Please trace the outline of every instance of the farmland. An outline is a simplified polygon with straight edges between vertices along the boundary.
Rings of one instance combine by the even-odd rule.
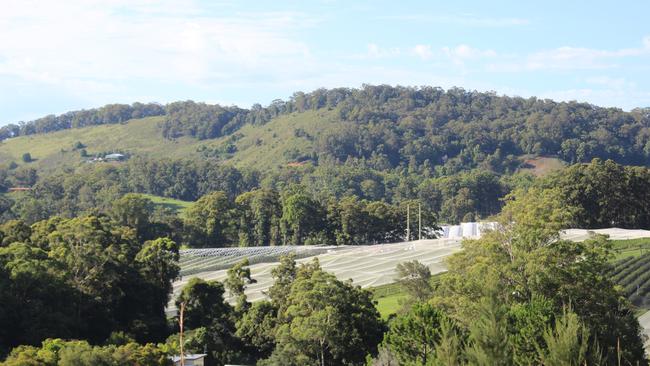
[[[629,256],[615,263],[614,267],[610,275],[613,281],[614,281],[622,286],[626,295],[635,306],[646,309],[650,308],[650,253],[645,253],[638,256]]]
[[[429,266],[433,275],[445,271],[444,258],[460,249],[460,239],[434,239],[403,243],[361,246],[324,247],[294,246],[233,248],[195,249],[181,251],[181,280],[174,282],[174,296],[193,277],[200,277],[207,280],[224,280],[229,267],[245,258],[251,262],[251,274],[258,282],[246,289],[250,300],[254,301],[265,297],[264,293],[272,283],[270,272],[281,256],[291,253],[295,253],[299,263],[303,263],[317,256],[324,270],[331,272],[341,279],[352,279],[355,284],[372,289],[380,312],[384,318],[400,309],[400,301],[406,296],[395,282],[395,268],[398,263],[410,260],[417,260]],[[612,238],[615,266],[611,274],[613,279],[624,287],[628,295],[635,305],[644,308],[650,306],[650,232],[642,230],[626,230],[614,228],[595,230],[569,229],[562,234],[563,238],[579,241],[587,238],[593,234],[607,234]],[[171,301],[167,310],[169,315],[176,309]]]
[[[406,261],[417,260],[428,266],[433,274],[445,271],[444,258],[460,249],[460,239],[432,239],[409,242],[362,246],[347,246],[328,249],[323,253],[313,252],[311,256],[307,256],[308,253],[299,253],[305,257],[297,260],[298,263],[304,263],[317,256],[323,269],[334,274],[341,280],[352,279],[354,284],[367,288],[388,284],[395,282],[395,268],[397,264]],[[186,274],[178,281],[174,282],[174,295],[178,294],[184,285],[193,277],[200,277],[206,280],[224,280],[226,276],[226,263],[235,263],[243,258],[245,254],[238,257],[234,254],[226,255],[221,259],[202,259],[196,254],[183,251],[181,262],[182,270]],[[250,266],[252,277],[258,281],[249,287],[246,292],[251,302],[265,297],[264,292],[272,285],[271,269],[276,266],[277,262],[259,263],[261,257],[269,256],[268,252],[261,251],[256,254],[248,257],[254,264]],[[171,301],[167,310],[170,314],[176,308]],[[234,253],[252,248],[230,248]],[[281,247],[265,247],[270,251]],[[213,252],[213,257],[218,257],[221,253]],[[222,269],[212,269],[223,265]],[[196,258],[187,259],[190,255]]]

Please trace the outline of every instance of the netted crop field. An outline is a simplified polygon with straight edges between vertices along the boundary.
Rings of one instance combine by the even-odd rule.
[[[203,272],[216,271],[229,268],[247,257],[250,264],[270,262],[275,262],[279,261],[280,257],[292,253],[296,254],[296,258],[302,258],[320,254],[335,250],[340,247],[319,247],[297,246],[275,246],[273,247],[244,247],[222,248],[190,249],[180,251],[180,259],[179,263],[181,268],[180,275],[185,276]]]
[[[461,249],[460,243],[462,238],[452,239],[435,239],[389,244],[358,246],[323,247],[293,246],[197,249],[181,250],[181,278],[173,283],[173,295],[167,310],[168,315],[174,314],[176,310],[173,301],[185,284],[193,277],[222,281],[226,278],[227,269],[244,258],[249,258],[252,276],[258,283],[249,286],[246,292],[250,301],[262,299],[266,290],[272,285],[271,269],[275,267],[280,257],[290,253],[295,253],[299,263],[303,263],[317,256],[323,269],[332,273],[342,280],[352,279],[355,284],[365,288],[378,286],[395,282],[396,276],[395,267],[403,261],[417,260],[428,266],[433,274],[445,271],[444,258]],[[650,253],[639,257],[631,257],[617,264],[611,275],[624,286],[633,302],[642,306],[646,304],[650,305]],[[595,230],[570,229],[564,231],[561,236],[565,239],[578,241],[583,240],[594,234],[607,234],[614,240],[623,240],[650,237],[650,231],[612,228]]]
[[[583,229],[569,229],[565,230],[561,233],[561,237],[566,240],[579,241],[585,240],[594,234],[600,234],[607,235],[612,240],[626,240],[644,238],[650,237],[650,230],[638,230],[615,228],[606,228],[604,229],[595,229],[591,230]]]
[[[372,287],[394,282],[396,275],[395,269],[398,263],[413,260],[417,260],[428,266],[433,274],[443,272],[445,268],[443,262],[444,258],[460,249],[460,239],[433,239],[400,243],[362,246],[330,247],[289,247],[195,249],[190,252],[184,251],[181,255],[181,265],[185,274],[173,284],[174,299],[186,283],[193,277],[199,277],[208,280],[224,280],[229,266],[224,263],[235,263],[247,256],[251,259],[258,255],[258,263],[250,265],[252,277],[258,282],[249,286],[246,292],[251,302],[265,297],[264,293],[273,283],[270,270],[278,264],[276,259],[271,262],[261,263],[259,261],[264,258],[276,257],[293,252],[303,257],[296,262],[303,263],[317,256],[323,269],[332,273],[342,280],[352,279],[354,284],[364,287]],[[167,310],[170,315],[176,311],[172,300]],[[201,268],[216,268],[221,265],[222,269],[197,271]]]

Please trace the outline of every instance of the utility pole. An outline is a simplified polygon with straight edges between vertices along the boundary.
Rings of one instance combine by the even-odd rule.
[[[406,236],[406,240],[407,242],[410,241],[410,204],[407,204],[407,223]]]
[[[181,302],[180,307],[180,314],[179,321],[180,333],[179,337],[180,349],[180,366],[185,366],[184,353],[184,348],[183,346],[184,342],[183,338],[184,324],[183,326],[184,316],[185,302]]]
[[[418,203],[418,240],[422,240],[422,236],[421,219],[421,205],[422,204]]]

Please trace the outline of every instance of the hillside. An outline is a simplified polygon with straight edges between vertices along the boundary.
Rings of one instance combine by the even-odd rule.
[[[19,161],[27,151],[36,159],[35,166],[51,168],[61,163],[72,164],[81,160],[74,144],[81,142],[89,156],[117,151],[148,157],[191,158],[199,157],[233,163],[237,166],[267,170],[308,160],[317,162],[325,157],[342,164],[349,159],[360,159],[378,170],[388,170],[406,166],[427,170],[432,174],[447,175],[479,167],[504,173],[520,168],[532,168],[536,174],[562,167],[559,159],[568,163],[587,162],[594,158],[611,159],[622,164],[647,165],[650,157],[650,114],[646,108],[627,112],[614,108],[602,108],[588,104],[503,96],[454,88],[447,90],[430,87],[413,88],[365,85],[362,89],[321,89],[308,93],[297,92],[287,101],[276,101],[265,107],[257,105],[247,109],[191,102],[176,102],[161,106],[153,104],[111,105],[91,110],[69,112],[59,116],[49,116],[19,125],[0,127],[0,137],[5,139],[0,148],[0,162]]]
[[[342,122],[326,111],[309,111],[301,113],[295,113],[278,117],[263,126],[246,125],[233,135],[207,140],[199,140],[184,136],[170,140],[162,137],[160,124],[163,117],[152,117],[130,120],[121,124],[102,125],[15,137],[0,142],[0,164],[15,162],[19,165],[27,165],[21,160],[23,153],[30,153],[34,161],[29,166],[45,170],[52,170],[61,166],[78,166],[86,160],[80,156],[80,149],[74,149],[75,143],[81,142],[89,156],[114,152],[121,152],[136,156],[151,158],[163,157],[168,158],[213,159],[234,164],[239,167],[249,167],[261,170],[283,167],[301,156],[311,156],[314,150],[313,139],[296,136],[296,130],[300,129],[311,136],[319,136],[323,131],[341,128]],[[230,144],[236,146],[235,153],[212,153],[216,150],[223,149]]]
[[[92,110],[72,112],[0,128],[0,190],[33,188],[24,198],[2,202],[4,219],[20,217],[31,223],[55,213],[67,217],[108,210],[116,199],[131,192],[195,202],[210,192],[223,191],[234,205],[236,197],[261,187],[272,191],[272,203],[280,210],[282,201],[299,189],[313,199],[316,213],[327,212],[328,200],[354,196],[359,202],[345,202],[350,208],[358,204],[376,211],[378,202],[390,204],[392,212],[403,212],[408,204],[421,204],[425,220],[451,224],[485,219],[500,212],[505,195],[571,164],[609,158],[622,166],[648,166],[650,159],[650,116],[647,110],[625,111],[579,103],[503,96],[454,88],[447,90],[430,87],[412,88],[367,85],[360,89],[320,89],[310,93],[296,93],[287,101],[276,101],[265,107],[257,105],[247,109],[184,101],[161,106],[156,104],[110,105]],[[643,206],[635,214],[614,219],[625,227],[634,227],[646,222]],[[600,170],[623,173],[622,168],[598,163],[584,172],[575,169],[574,175],[587,174],[597,179]],[[97,161],[111,152],[125,154],[125,161]],[[587,223],[584,227],[599,227],[610,217],[605,213],[596,221]],[[640,172],[633,169],[624,173],[645,184]],[[594,197],[575,196],[578,205],[593,201]],[[386,216],[373,211],[366,214],[384,220]],[[570,187],[581,179],[562,183]],[[644,202],[641,196],[630,203]]]

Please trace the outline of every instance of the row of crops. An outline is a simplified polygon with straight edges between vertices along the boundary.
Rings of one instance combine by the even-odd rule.
[[[266,247],[247,247],[192,249],[181,250],[179,264],[181,269],[180,275],[185,276],[203,272],[220,270],[229,268],[247,257],[250,264],[273,262],[279,261],[280,257],[292,253],[296,255],[296,258],[303,258],[320,254],[336,249],[336,247],[285,246],[268,246]]]
[[[626,295],[634,305],[645,308],[650,308],[650,252],[636,256],[632,256],[622,259],[615,263],[613,268],[610,274],[613,281],[623,286]]]
[[[617,240],[612,241],[613,246],[612,248],[614,253],[615,259],[623,259],[632,256],[637,256],[645,253],[650,252],[650,238],[637,238],[639,239]]]

